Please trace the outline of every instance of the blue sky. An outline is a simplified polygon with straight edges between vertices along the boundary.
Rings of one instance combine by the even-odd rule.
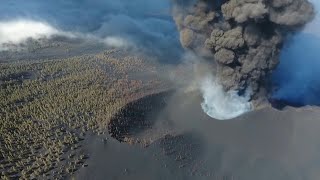
[[[320,16],[318,12],[320,9],[320,0],[309,0],[315,5],[317,14],[315,19],[308,25],[304,31],[308,33],[311,33],[315,35],[320,36]]]
[[[320,16],[317,12],[315,19],[310,23],[309,23],[303,31],[295,36],[287,43],[285,47],[282,51],[280,59],[280,64],[273,74],[273,82],[278,85],[279,88],[273,95],[274,98],[284,100],[299,105],[320,105],[320,50]],[[316,11],[320,10],[320,0],[312,0],[316,7]]]

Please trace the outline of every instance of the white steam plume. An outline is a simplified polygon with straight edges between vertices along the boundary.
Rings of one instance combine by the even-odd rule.
[[[30,38],[34,39],[49,38],[53,36],[54,35],[61,35],[70,37],[73,34],[60,31],[48,24],[44,22],[29,20],[19,19],[21,20],[15,20],[3,22],[0,22],[0,50],[6,50],[6,45],[11,44],[18,45],[25,42],[26,41]]]
[[[201,104],[203,111],[213,118],[219,120],[226,120],[234,118],[252,110],[253,108],[252,103],[248,100],[250,100],[250,92],[248,89],[244,96],[239,96],[236,91],[231,91],[225,92],[220,84],[210,75],[204,78],[200,83],[200,89],[203,95],[203,101]]]
[[[90,33],[72,32],[67,32],[59,30],[56,28],[45,22],[23,19],[17,19],[19,20],[6,21],[0,22],[0,51],[6,50],[10,49],[11,45],[20,45],[25,43],[29,39],[39,40],[44,38],[49,39],[55,36],[62,36],[70,38],[80,38],[84,39],[95,40],[98,42],[104,43],[106,46],[118,48],[126,48],[134,45],[126,39],[121,37],[115,36],[108,36],[104,38],[99,37],[94,35]]]
[[[119,37],[110,36],[103,39],[104,44],[106,44],[108,46],[118,48],[126,48],[132,46],[132,43],[127,40],[127,39]]]

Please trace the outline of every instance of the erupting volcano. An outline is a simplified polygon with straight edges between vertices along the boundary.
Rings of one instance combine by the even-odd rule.
[[[45,179],[150,180],[211,180],[215,179],[232,180],[318,180],[320,176],[319,155],[320,99],[320,52],[320,15],[315,13],[320,9],[320,0],[45,0],[2,0],[0,8],[0,179]]]
[[[313,5],[307,0],[227,0],[190,0],[186,1],[176,0],[173,10],[174,19],[180,33],[180,41],[183,47],[192,51],[200,57],[204,58],[215,65],[212,71],[225,91],[236,91],[240,97],[249,89],[251,90],[250,100],[256,108],[264,103],[268,102],[268,96],[271,88],[268,79],[271,72],[277,67],[281,50],[285,44],[289,41],[291,36],[300,31],[307,23],[313,19],[315,13]]]

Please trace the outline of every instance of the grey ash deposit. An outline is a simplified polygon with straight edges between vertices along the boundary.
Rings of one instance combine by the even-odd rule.
[[[140,133],[144,132],[152,127],[156,122],[157,118],[156,118],[163,108],[164,109],[170,96],[174,92],[170,91],[166,91],[158,93],[149,95],[135,101],[129,103],[125,106],[117,113],[112,117],[108,126],[108,131],[111,136],[121,142],[136,143],[140,142],[142,140],[136,136]]]

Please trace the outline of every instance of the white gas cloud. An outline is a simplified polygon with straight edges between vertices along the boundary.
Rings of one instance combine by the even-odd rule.
[[[28,20],[18,19],[20,20],[15,20],[3,22],[0,22],[0,50],[4,50],[6,49],[6,45],[11,44],[13,44],[18,45],[23,43],[30,38],[34,39],[49,38],[53,36],[54,35],[60,35],[67,36],[71,37],[73,35],[71,33],[63,32],[44,22],[36,21],[32,20]]]
[[[121,48],[126,48],[131,46],[133,44],[127,40],[127,39],[119,37],[110,36],[105,38],[104,37],[103,41],[106,45],[110,47]]]
[[[103,43],[107,46],[117,48],[124,48],[128,47],[132,45],[128,40],[119,36],[108,36],[104,38],[96,36],[90,33],[72,32],[68,32],[59,30],[53,26],[48,23],[39,21],[24,19],[17,19],[19,20],[4,21],[0,21],[0,50],[9,50],[12,45],[20,45],[25,43],[28,39],[32,39],[37,40],[44,38],[49,39],[55,36],[62,36],[70,38],[78,38],[95,40]]]
[[[253,110],[253,106],[250,101],[250,90],[247,91],[244,96],[239,96],[237,92],[233,91],[225,92],[222,86],[218,82],[212,75],[208,75],[201,81],[199,86],[203,96],[203,101],[201,104],[202,110],[206,113],[211,117],[218,120],[226,120],[234,118],[239,116],[245,113]]]

